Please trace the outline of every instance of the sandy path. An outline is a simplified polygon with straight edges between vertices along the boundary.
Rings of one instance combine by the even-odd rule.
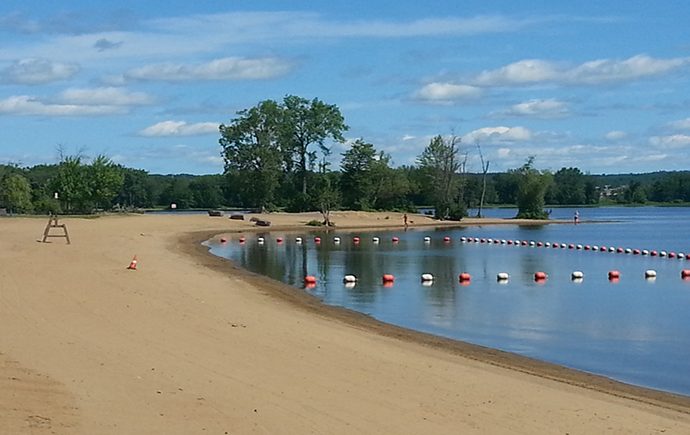
[[[0,219],[0,433],[150,434],[341,433],[413,434],[426,433],[690,433],[690,407],[686,398],[630,392],[635,401],[476,361],[482,355],[461,356],[463,349],[414,338],[371,321],[357,322],[357,315],[332,315],[333,310],[317,308],[299,294],[293,303],[274,293],[295,291],[236,270],[194,248],[182,234],[191,232],[216,233],[251,227],[247,223],[203,216],[117,216],[95,219],[65,219],[74,243],[68,246],[59,238],[48,244],[37,243],[46,222],[42,219]],[[400,216],[352,214],[335,216],[336,222],[369,227],[389,224]],[[272,215],[273,225],[293,225],[312,217]],[[140,261],[137,272],[124,269],[135,253]]]

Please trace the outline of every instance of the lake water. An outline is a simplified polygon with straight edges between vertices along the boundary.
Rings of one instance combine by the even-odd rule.
[[[690,280],[681,280],[681,270],[690,268],[690,260],[684,260],[620,253],[460,241],[464,237],[605,246],[690,254],[690,208],[579,208],[581,225],[557,224],[535,226],[491,225],[446,229],[312,233],[266,233],[245,235],[246,242],[210,243],[211,252],[245,267],[314,294],[328,304],[346,307],[400,326],[512,352],[598,374],[636,385],[690,395]],[[572,219],[575,209],[553,209],[552,218]],[[513,217],[516,210],[494,209],[485,211],[486,216]],[[315,287],[304,289],[303,278],[312,274],[317,280]],[[355,286],[343,284],[343,277],[349,273],[359,277]],[[621,273],[619,282],[609,282],[608,272],[615,269]],[[570,275],[575,270],[584,272],[584,280],[575,283]],[[457,276],[464,271],[471,275],[470,283],[460,283]],[[535,283],[534,272],[544,271],[549,279]],[[393,285],[383,285],[382,274],[394,274]],[[433,283],[423,283],[419,278],[426,273],[434,274]],[[510,274],[508,282],[499,282],[496,278],[501,271]],[[658,272],[655,280],[644,279],[647,269]],[[317,234],[323,240],[318,245],[313,240]],[[303,237],[303,244],[296,243],[295,237]]]

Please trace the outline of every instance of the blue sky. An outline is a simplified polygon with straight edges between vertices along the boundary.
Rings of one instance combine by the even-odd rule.
[[[175,1],[63,2],[2,0],[0,6],[0,162],[25,166],[58,162],[58,149],[91,157],[103,154],[124,165],[157,173],[222,173],[217,126],[230,121],[236,112],[266,99],[280,100],[289,93],[338,105],[351,129],[345,135],[350,141],[360,137],[392,155],[395,165],[412,164],[432,136],[453,134],[462,137],[470,171],[480,171],[477,143],[496,172],[517,167],[533,154],[537,168],[554,170],[572,165],[592,173],[616,173],[690,169],[690,7],[686,1],[459,1],[334,2],[280,1]],[[333,144],[334,156],[347,149],[347,144]]]

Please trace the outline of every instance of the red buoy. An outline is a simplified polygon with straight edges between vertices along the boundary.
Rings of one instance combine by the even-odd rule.
[[[467,282],[471,281],[471,276],[469,273],[465,272],[464,272],[459,275],[459,281],[462,282]]]
[[[653,257],[658,255],[658,252],[656,250],[652,250],[650,253],[650,256],[654,256]]]
[[[671,259],[676,257],[676,253],[674,252],[669,252],[668,254],[668,258],[672,258]]]
[[[608,279],[611,280],[618,280],[620,277],[620,272],[617,270],[612,270],[608,272]]]
[[[543,281],[547,279],[547,275],[545,272],[539,271],[534,273],[534,280],[537,281]]]
[[[317,236],[317,237],[314,238],[314,242],[316,243],[320,243],[321,242],[321,238]]]
[[[228,240],[224,237],[222,237],[221,239],[220,237],[220,242],[222,243],[226,243],[227,241]]]
[[[395,279],[394,275],[390,274],[383,274],[382,277],[382,281],[385,283],[391,283],[395,281]]]
[[[445,236],[443,239],[445,243],[446,242],[447,243],[451,241],[451,238],[449,236]]]
[[[394,243],[398,243],[399,242],[399,238],[396,236],[395,235],[392,239],[393,244]]]
[[[308,275],[304,277],[304,283],[307,284],[316,284],[317,281],[315,276],[309,275]]]
[[[684,279],[690,279],[690,269],[683,269],[681,272],[681,278]]]
[[[618,247],[617,249],[616,247],[616,252],[619,253],[624,253],[624,249],[622,247]]]
[[[277,237],[276,240],[277,244],[278,242],[279,244],[283,242],[283,238],[281,237]]]
[[[353,238],[353,242],[357,244],[358,243],[360,242],[360,238],[356,236],[354,237]]]

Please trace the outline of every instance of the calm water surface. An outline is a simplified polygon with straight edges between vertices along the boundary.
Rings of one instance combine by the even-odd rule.
[[[581,224],[529,226],[499,225],[437,230],[381,231],[350,233],[280,233],[248,234],[244,246],[233,240],[226,244],[210,243],[211,253],[228,258],[246,268],[303,289],[304,275],[316,275],[318,285],[306,290],[322,299],[324,303],[351,308],[392,324],[512,352],[603,375],[629,383],[690,395],[690,282],[680,279],[681,269],[690,269],[690,261],[655,257],[539,247],[521,247],[460,242],[461,236],[595,245],[690,253],[690,208],[580,208]],[[552,218],[571,219],[575,209],[553,209]],[[512,217],[516,210],[485,210],[485,216]],[[386,288],[380,280],[383,273],[395,274],[395,285]],[[359,280],[353,288],[343,285],[345,274],[355,274]],[[607,273],[613,269],[619,270],[622,278],[616,283],[608,282]],[[458,273],[467,272],[473,277],[468,286],[458,282]],[[569,278],[575,269],[584,272],[584,280],[578,284]],[[424,285],[419,278],[425,272],[436,276],[432,285]],[[535,271],[547,272],[548,280],[535,284],[533,277]],[[656,281],[645,280],[643,273],[650,268],[657,271]],[[511,276],[507,283],[498,283],[495,276],[504,271]],[[323,239],[318,245],[312,240],[316,234]],[[353,235],[362,238],[359,244],[352,243]],[[257,243],[258,236],[265,236],[265,244]],[[304,244],[296,244],[295,237],[303,237]],[[380,244],[373,243],[372,237],[380,237]],[[340,244],[334,243],[333,237],[341,237]],[[284,243],[277,243],[276,237],[284,237]],[[450,244],[443,241],[445,236],[451,237]]]

